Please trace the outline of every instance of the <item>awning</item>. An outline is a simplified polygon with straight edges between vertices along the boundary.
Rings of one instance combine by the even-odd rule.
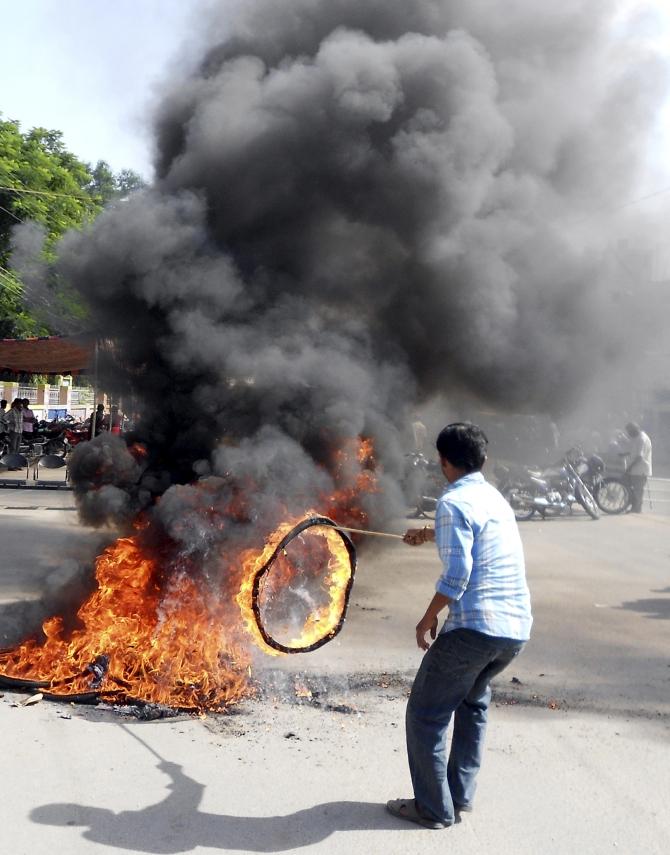
[[[47,374],[68,374],[90,371],[94,361],[94,341],[76,337],[51,336],[47,337],[21,339],[0,339],[0,370],[16,373]]]

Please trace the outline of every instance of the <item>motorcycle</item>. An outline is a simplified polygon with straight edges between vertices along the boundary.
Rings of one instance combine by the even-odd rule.
[[[537,512],[544,518],[572,512],[572,507],[575,502],[581,505],[592,519],[597,520],[600,515],[598,506],[593,495],[575,467],[576,460],[569,453],[556,465],[544,470],[534,470],[526,467],[512,468],[498,464],[494,469],[498,484],[498,488],[511,506],[517,520],[528,520]]]
[[[40,422],[30,441],[31,451],[34,444],[42,444],[43,454],[66,456],[73,446],[84,440],[88,439],[88,428],[69,417],[66,421],[54,422]]]
[[[32,452],[35,445],[42,446],[42,453],[52,455],[64,455],[65,449],[62,439],[64,433],[64,429],[62,424],[58,422],[49,422],[42,420],[36,425],[35,430],[29,439],[30,449]]]
[[[76,423],[71,426],[65,428],[62,439],[63,444],[65,449],[64,456],[68,454],[78,444],[89,440],[89,427],[86,426],[80,423]]]
[[[623,513],[632,504],[632,497],[629,485],[624,476],[606,475],[606,467],[602,458],[598,455],[594,454],[587,457],[579,449],[575,449],[575,468],[593,496],[600,510],[607,514],[615,515]]]

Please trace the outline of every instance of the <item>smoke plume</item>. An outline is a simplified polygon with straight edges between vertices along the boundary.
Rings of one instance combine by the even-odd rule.
[[[115,343],[100,359],[105,388],[135,402],[149,454],[131,489],[126,483],[101,491],[87,505],[91,520],[137,510],[174,483],[231,476],[253,480],[259,509],[275,493],[296,506],[327,491],[331,450],[358,435],[374,437],[386,488],[367,499],[367,511],[378,518],[398,506],[403,426],[414,400],[463,391],[497,405],[555,413],[569,405],[606,361],[623,354],[620,324],[610,300],[613,272],[603,261],[609,243],[627,233],[631,214],[602,213],[635,196],[644,144],[665,88],[665,69],[653,53],[617,37],[611,3],[566,1],[557,6],[524,0],[499,5],[481,0],[257,0],[231,20],[227,7],[215,7],[206,23],[210,41],[194,73],[173,82],[156,111],[156,181],[151,188],[109,208],[84,233],[67,235],[60,247],[59,272],[86,296],[99,336]],[[102,452],[92,443],[80,456]]]

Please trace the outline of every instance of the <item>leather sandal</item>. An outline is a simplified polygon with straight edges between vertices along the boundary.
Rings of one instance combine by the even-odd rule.
[[[390,814],[398,818],[415,823],[425,828],[432,829],[443,829],[447,827],[447,824],[429,819],[421,815],[417,809],[415,799],[395,799],[387,801],[386,808]]]

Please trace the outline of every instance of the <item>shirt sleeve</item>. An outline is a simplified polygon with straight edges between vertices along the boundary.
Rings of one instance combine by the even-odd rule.
[[[443,565],[443,571],[435,586],[437,592],[454,600],[459,600],[467,588],[473,564],[472,552],[474,539],[472,527],[460,509],[444,501],[440,501],[437,509],[435,527],[435,536],[438,552]]]

